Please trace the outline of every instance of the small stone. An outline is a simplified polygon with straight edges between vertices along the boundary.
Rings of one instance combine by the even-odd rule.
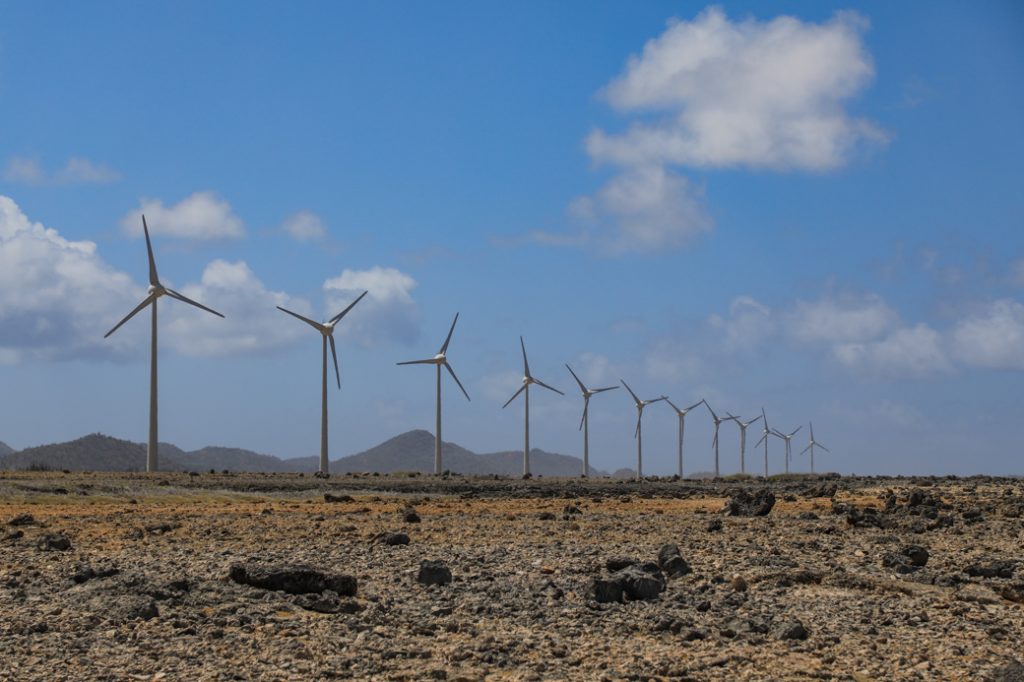
[[[324,493],[323,497],[325,503],[347,503],[355,501],[353,497],[349,495],[345,494],[337,495],[329,493]]]
[[[737,592],[746,592],[748,588],[748,584],[746,580],[740,575],[736,574],[731,578],[730,584],[733,590]]]
[[[61,534],[48,534],[39,538],[37,545],[39,549],[46,551],[66,551],[72,548],[71,540],[65,535]]]
[[[613,575],[612,579],[620,583],[625,594],[629,599],[646,601],[656,599],[665,588],[665,579],[655,563],[648,566],[642,565],[635,565],[624,568]],[[650,570],[653,565],[654,571]]]
[[[674,544],[666,544],[659,549],[658,558],[658,565],[668,576],[672,578],[684,576],[692,572],[690,566],[681,556],[678,546]]]
[[[721,531],[723,527],[723,523],[721,519],[715,518],[709,520],[706,526],[706,532],[716,532]]]
[[[32,515],[28,513],[22,513],[15,516],[10,520],[8,521],[8,525],[13,526],[19,526],[36,525],[36,521]]]
[[[606,562],[606,568],[608,571],[613,573],[635,564],[639,563],[638,560],[626,557],[614,557],[608,559]]]
[[[406,533],[398,532],[382,532],[375,536],[372,541],[377,544],[389,546],[409,545],[410,539]]]
[[[544,512],[540,512],[537,516],[538,519],[544,521],[552,521],[557,519],[556,515],[552,512],[546,511]]]
[[[773,633],[779,640],[804,640],[808,638],[808,633],[802,622],[797,619],[792,619],[780,623],[773,628]]]
[[[417,577],[417,581],[422,584],[429,585],[445,585],[452,582],[452,574],[450,570],[444,562],[439,560],[426,560],[421,562]]]

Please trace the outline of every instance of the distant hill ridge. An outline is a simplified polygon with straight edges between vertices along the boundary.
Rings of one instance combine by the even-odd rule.
[[[16,451],[15,450],[0,440],[0,457],[8,455]]]
[[[145,445],[96,433],[69,442],[44,445],[0,455],[0,469],[21,470],[30,468],[81,471],[145,471]],[[159,443],[160,469],[167,471],[187,471],[220,470],[255,472],[311,472],[317,470],[318,460],[316,456],[286,459],[238,448],[207,447],[187,453],[173,444]],[[414,430],[399,435],[363,452],[332,461],[330,470],[335,473],[358,472],[390,473],[404,471],[433,472],[434,436],[425,430]],[[522,454],[519,450],[478,455],[454,443],[442,442],[442,453],[445,469],[459,473],[484,475],[488,474],[517,475],[522,472]],[[533,473],[546,476],[578,476],[582,465],[580,458],[532,449],[531,454],[531,469]],[[591,467],[590,476],[608,475]]]

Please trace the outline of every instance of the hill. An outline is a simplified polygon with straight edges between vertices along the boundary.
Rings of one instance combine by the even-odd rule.
[[[145,447],[140,444],[95,433],[69,442],[42,445],[11,453],[0,459],[0,469],[41,469],[81,471],[144,471],[146,463]],[[161,469],[170,470],[180,470],[184,468],[176,458],[183,451],[170,444],[160,444]]]
[[[12,454],[15,450],[0,440],[0,459],[7,455]]]

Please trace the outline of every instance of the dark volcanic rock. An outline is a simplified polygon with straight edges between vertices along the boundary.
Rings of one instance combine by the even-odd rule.
[[[429,585],[445,585],[452,582],[452,574],[450,570],[444,562],[440,560],[426,560],[421,562],[417,577],[417,581],[422,584]]]
[[[355,502],[354,498],[351,496],[346,494],[336,495],[329,493],[324,493],[324,501],[327,503],[340,503]]]
[[[692,572],[690,567],[686,561],[682,558],[677,545],[673,544],[666,544],[659,549],[658,558],[658,565],[670,578],[681,577],[686,575]]]
[[[72,548],[71,540],[65,535],[61,534],[48,534],[39,538],[37,544],[38,548],[42,550],[53,551],[66,551]]]
[[[404,522],[409,523],[421,523],[421,518],[417,512],[412,506],[404,508],[401,513]]]
[[[1016,660],[1012,660],[1011,662],[994,670],[988,678],[988,682],[1024,682],[1024,665]]]
[[[665,579],[657,565],[652,563],[648,565],[633,565],[625,568],[613,574],[611,578],[622,586],[623,591],[630,600],[655,600],[665,588]]]
[[[964,572],[973,577],[995,578],[994,577],[1009,579],[1013,577],[1015,566],[1015,562],[1011,561],[1001,560],[992,562],[985,564],[974,564],[965,568]]]
[[[624,595],[623,585],[617,580],[594,579],[591,588],[594,599],[599,603],[605,603],[622,602]]]
[[[406,533],[398,532],[383,532],[375,535],[372,541],[375,543],[391,546],[406,545],[410,544],[410,538]]]
[[[115,566],[106,566],[98,568],[94,568],[90,566],[82,566],[77,569],[73,575],[72,573],[71,579],[74,583],[79,584],[95,579],[108,577],[116,575],[121,571]]]
[[[229,578],[234,582],[268,590],[278,590],[293,594],[302,594],[319,593],[328,590],[343,596],[355,596],[357,588],[357,581],[355,577],[341,574],[327,574],[310,567],[301,565],[272,566],[249,564],[235,564],[230,567]]]
[[[706,526],[706,532],[716,532],[721,531],[723,527],[723,523],[721,519],[716,518],[709,520]]]
[[[537,519],[545,521],[556,520],[556,516],[553,512],[545,511],[547,512],[542,512],[537,515]]]
[[[21,529],[14,531],[7,534],[3,537],[3,542],[12,542],[20,539],[24,537],[24,533]]]
[[[808,632],[800,620],[796,619],[787,620],[777,624],[772,630],[773,634],[779,639],[784,640],[805,640],[808,636]]]
[[[8,525],[15,526],[19,526],[36,525],[36,521],[32,515],[27,513],[23,513],[15,516],[8,522]]]
[[[775,495],[769,489],[760,489],[754,494],[742,489],[726,502],[722,512],[730,516],[765,516],[769,514],[776,501]]]
[[[632,565],[639,563],[638,560],[626,557],[614,557],[608,559],[606,562],[606,568],[608,571],[613,573]]]
[[[353,614],[362,611],[363,607],[354,599],[343,599],[331,591],[326,591],[321,594],[308,594],[298,595],[293,601],[298,607],[311,611],[330,614],[339,613]]]

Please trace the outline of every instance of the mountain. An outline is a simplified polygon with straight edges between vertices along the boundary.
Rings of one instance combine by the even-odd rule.
[[[15,450],[0,440],[0,458],[15,452]]]
[[[145,447],[140,444],[95,433],[69,442],[37,446],[8,454],[0,460],[0,469],[33,469],[87,471],[144,471],[146,463]],[[181,450],[170,444],[160,444],[161,469],[170,470],[181,470],[185,468],[174,458]]]
[[[208,446],[196,451],[184,453],[175,458],[185,468],[191,471],[200,471],[213,469],[217,471],[225,470],[251,472],[296,472],[308,470],[303,468],[296,468],[292,460],[283,460],[274,456],[256,453],[249,450],[235,448]]]

